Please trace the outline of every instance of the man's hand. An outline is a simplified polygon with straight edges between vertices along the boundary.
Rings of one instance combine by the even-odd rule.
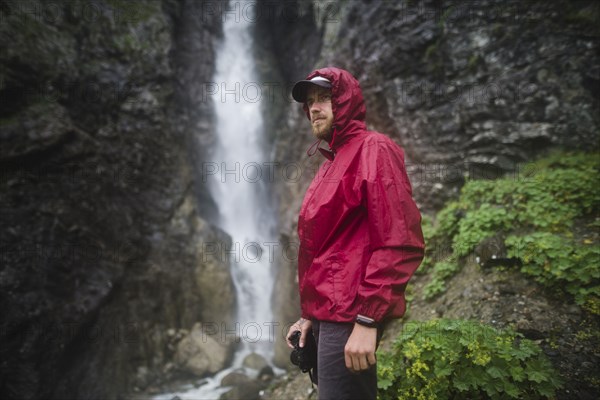
[[[301,318],[290,327],[286,336],[286,340],[289,348],[294,348],[289,339],[292,334],[296,331],[300,331],[301,335],[299,345],[301,348],[305,346],[306,335],[311,331],[312,325],[312,321],[302,318]]]
[[[375,355],[377,338],[377,328],[368,327],[355,323],[353,330],[346,344],[344,351],[346,367],[354,372],[359,372],[367,369],[376,364],[376,359]]]

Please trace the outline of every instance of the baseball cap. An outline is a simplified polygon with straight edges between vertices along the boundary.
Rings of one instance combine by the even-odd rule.
[[[307,91],[310,85],[315,85],[326,88],[331,88],[331,82],[327,79],[321,76],[316,76],[309,80],[302,80],[297,82],[294,86],[292,90],[292,97],[298,102],[304,103],[306,101],[306,97]]]

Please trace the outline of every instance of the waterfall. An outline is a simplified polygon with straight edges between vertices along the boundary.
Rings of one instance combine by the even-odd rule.
[[[205,380],[203,385],[196,389],[187,384],[180,392],[164,394],[153,398],[157,400],[171,399],[175,395],[182,399],[217,398],[226,390],[220,387],[220,380],[231,371],[242,368],[244,357],[255,352],[270,362],[273,356],[274,328],[270,301],[273,284],[273,248],[276,244],[276,223],[269,199],[267,149],[263,136],[264,129],[260,105],[260,92],[252,50],[252,38],[249,19],[226,15],[224,19],[224,37],[217,51],[215,80],[210,85],[216,115],[217,139],[211,163],[216,170],[209,187],[219,211],[218,226],[232,237],[232,248],[227,250],[237,297],[237,310],[236,325],[227,329],[239,333],[241,342],[230,367]]]
[[[213,159],[219,172],[213,176],[211,190],[219,209],[219,226],[232,237],[233,245],[229,252],[233,277],[237,293],[237,321],[242,338],[242,349],[238,352],[234,365],[241,364],[242,358],[250,352],[256,352],[270,359],[272,346],[269,342],[269,325],[272,320],[270,300],[273,283],[269,246],[276,242],[273,240],[275,224],[269,204],[267,180],[268,176],[265,170],[267,153],[264,141],[264,129],[260,105],[260,93],[252,50],[252,37],[250,33],[250,24],[246,18],[237,19],[230,17],[224,22],[224,43],[217,56],[215,82],[218,86],[218,95],[214,96],[216,113],[218,141]]]

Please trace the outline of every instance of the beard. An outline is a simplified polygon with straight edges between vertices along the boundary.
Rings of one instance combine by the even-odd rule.
[[[331,139],[332,131],[332,121],[325,119],[323,119],[316,123],[312,123],[312,129],[314,137],[321,140],[325,140],[329,141]]]

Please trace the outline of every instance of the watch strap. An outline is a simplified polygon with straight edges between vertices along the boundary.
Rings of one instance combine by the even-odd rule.
[[[377,322],[373,319],[360,314],[359,313],[356,317],[355,322],[361,325],[373,328],[375,328],[378,326]]]

